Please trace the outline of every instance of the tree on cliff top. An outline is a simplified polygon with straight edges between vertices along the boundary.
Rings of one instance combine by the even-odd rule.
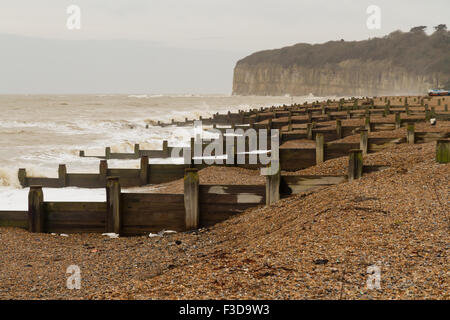
[[[447,31],[447,27],[446,24],[440,24],[434,27],[436,33],[437,32]]]
[[[412,28],[411,27],[410,32],[416,33],[421,32],[425,32],[425,31],[427,27],[425,26],[417,26]]]

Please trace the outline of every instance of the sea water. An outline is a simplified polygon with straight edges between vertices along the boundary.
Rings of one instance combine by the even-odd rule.
[[[0,95],[0,210],[26,210],[28,188],[21,189],[17,176],[18,168],[26,168],[28,176],[43,177],[57,177],[58,164],[66,164],[68,172],[85,173],[98,173],[99,158],[79,158],[79,150],[85,150],[87,155],[104,155],[105,147],[110,146],[112,152],[133,152],[134,144],[139,143],[142,149],[162,149],[162,140],[168,140],[170,146],[188,146],[190,137],[185,127],[161,127],[156,125],[157,121],[168,123],[173,119],[178,122],[187,119],[209,118],[217,112],[224,113],[285,104],[309,102],[326,99],[312,96],[300,97],[274,97],[211,95],[160,95],[141,94],[133,95]],[[44,197],[45,201],[105,201],[105,189],[93,190],[74,188],[50,189],[44,188]],[[139,160],[108,160],[109,168],[139,168]],[[150,159],[150,163],[167,163],[169,159]],[[179,160],[173,159],[174,164]]]

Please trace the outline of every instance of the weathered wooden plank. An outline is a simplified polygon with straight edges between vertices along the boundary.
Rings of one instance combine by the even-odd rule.
[[[47,212],[77,212],[81,211],[86,212],[91,212],[104,211],[106,207],[106,202],[44,202]]]
[[[200,195],[208,194],[238,194],[243,193],[250,194],[265,195],[265,185],[200,185],[199,190]]]
[[[77,187],[84,188],[98,188],[105,187],[106,183],[106,182],[101,180],[101,175],[97,174],[81,173],[69,173],[66,177],[66,182],[67,186]]]
[[[134,211],[124,208],[123,210],[122,233],[127,234],[142,234],[152,232],[157,232],[163,230],[185,231],[185,215],[184,202],[182,202],[177,205],[178,209],[165,207],[161,206],[161,210],[146,210],[143,208],[138,211]]]
[[[282,178],[287,185],[329,185],[338,184],[346,181],[347,177],[345,176],[319,176],[309,175],[307,176],[283,175]]]
[[[52,178],[34,177],[28,177],[26,178],[27,182],[27,186],[38,185],[42,186],[43,187],[53,188],[57,188],[61,187],[61,183],[59,179],[60,178]]]
[[[360,144],[358,143],[326,143],[324,147],[325,151],[325,160],[326,160],[347,156],[352,149],[359,148]]]
[[[182,165],[170,164],[149,164],[149,184],[158,184],[168,182],[175,180],[180,179],[184,177],[184,171],[187,166],[183,164]]]
[[[200,203],[200,220],[203,216],[207,215],[206,216],[214,214],[236,214],[244,211],[250,208],[253,208],[259,205],[256,205],[251,203],[237,204],[227,204],[219,203],[221,204],[204,203]],[[259,204],[262,205],[264,204]]]
[[[393,144],[405,143],[406,141],[406,137],[402,137],[404,138],[369,138],[368,141],[369,141],[368,146],[368,152],[377,152],[382,150],[388,147]]]
[[[203,204],[237,204],[235,205],[242,204],[262,204],[264,201],[264,196],[256,194],[248,193],[242,193],[240,194],[202,194],[200,198],[200,203]]]
[[[441,139],[450,138],[450,133],[448,132],[415,132],[415,139],[416,143],[426,143],[436,141]]]
[[[132,159],[137,159],[139,158],[139,154],[131,153],[109,153],[107,158],[110,159],[117,159],[121,160]]]
[[[292,149],[284,148],[280,148],[279,151],[280,163],[282,170],[294,171],[306,168],[315,165],[316,149],[298,149],[290,148]]]
[[[106,202],[44,202],[44,210],[46,213],[46,232],[65,233],[94,233],[104,232],[105,230]]]
[[[184,231],[185,227],[184,218],[185,220],[184,198],[184,194],[149,194],[127,193],[121,193],[122,209],[122,233],[127,234],[143,234],[151,232],[157,232],[165,229],[169,229],[177,231]]]
[[[347,180],[347,176],[282,176],[282,183],[280,189],[281,194],[285,196],[285,195],[296,194],[313,190],[325,186],[335,185],[343,182]]]
[[[386,169],[390,167],[386,166],[380,165],[366,165],[364,166],[363,167],[363,173],[369,173],[381,171]]]
[[[0,211],[0,226],[3,227],[14,227],[27,228],[28,226],[28,211]]]
[[[116,176],[122,178],[120,179],[133,178],[139,177],[140,173],[140,170],[138,169],[123,169],[115,168],[113,169],[108,169],[108,176]]]
[[[151,202],[168,203],[172,202],[176,203],[179,202],[183,202],[183,194],[170,194],[148,193],[122,193],[121,196],[124,203],[128,203],[131,205],[134,203]]]

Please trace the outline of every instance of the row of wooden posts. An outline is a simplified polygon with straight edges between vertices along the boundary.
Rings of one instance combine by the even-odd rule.
[[[198,169],[194,168],[186,168],[184,179],[184,198],[185,220],[185,231],[199,228],[199,219],[200,215],[199,206],[199,178]],[[118,177],[107,177],[106,188],[106,205],[105,232],[122,233],[122,196],[121,185]],[[31,232],[46,232],[46,222],[47,215],[45,211],[43,188],[42,186],[31,186],[29,191],[28,200],[28,230]],[[265,201],[266,205],[271,205],[280,199],[281,195],[280,185],[281,179],[281,171],[279,170],[274,174],[266,176],[266,192]],[[362,150],[351,150],[349,158],[348,180],[352,180],[360,178],[363,172],[363,167]]]
[[[95,156],[96,158],[107,159],[137,159],[143,156],[146,156],[150,158],[170,158],[174,147],[169,147],[167,140],[164,140],[162,150],[141,150],[139,144],[135,144],[133,153],[111,153],[111,148],[107,147],[105,151],[105,156]],[[393,125],[393,129],[401,128],[403,120],[401,118],[399,113],[395,113],[395,122],[371,122],[370,116],[365,116],[364,128],[370,132],[374,130],[374,128],[387,125]],[[306,124],[306,133],[305,138],[313,141],[315,132],[319,131],[323,131],[323,129],[318,128],[318,123],[314,122],[310,122]],[[298,135],[293,130],[292,126],[293,122],[289,120],[288,129],[287,131],[282,131],[280,135],[280,143],[289,140]],[[336,119],[335,124],[336,124],[336,128],[330,131],[335,131],[336,138],[339,139],[344,137],[344,130],[341,119]],[[417,122],[421,119],[409,119],[407,125],[407,126],[414,125],[413,121]],[[269,122],[264,126],[269,130],[273,127],[269,118]],[[85,158],[85,152],[80,150],[80,156]],[[194,139],[191,137],[191,148],[194,143]],[[270,137],[267,142],[267,146],[270,147]],[[249,125],[250,128],[255,127],[254,123]],[[225,133],[225,128],[222,132]]]
[[[247,208],[248,206],[265,204],[261,200],[255,199],[250,196],[250,200],[246,202],[241,199],[252,192],[259,193],[263,186],[231,186],[217,185],[211,186],[205,185],[200,189],[198,169],[192,168],[186,168],[184,179],[184,195],[174,194],[132,193],[122,193],[119,177],[107,177],[106,190],[106,207],[99,203],[79,203],[73,202],[63,203],[44,202],[43,186],[31,186],[28,195],[28,231],[41,233],[56,230],[60,232],[78,232],[82,230],[99,231],[104,232],[122,234],[139,234],[143,232],[152,232],[168,229],[180,231],[192,230],[200,227],[200,205],[204,205],[205,197],[211,198],[208,202],[215,201],[220,208],[220,202],[224,203],[222,211],[218,210],[215,215],[207,211],[203,213],[203,219],[215,224],[225,219],[230,211],[227,206],[233,206],[231,211],[235,212],[240,207]],[[233,200],[233,193],[205,191],[204,187],[214,189],[226,190],[231,189],[243,191],[241,198],[234,197],[238,200]],[[180,213],[184,215],[184,220],[181,228],[179,221]],[[184,197],[184,205],[178,201]],[[256,197],[264,201],[264,196]],[[167,199],[171,199],[175,202],[167,202]],[[89,224],[96,226],[89,229]],[[102,228],[102,219],[105,222]],[[156,211],[151,207],[156,206]],[[58,221],[63,224],[58,226]],[[60,222],[66,217],[66,221]],[[202,196],[199,195],[202,189]]]
[[[199,180],[198,169],[194,168],[188,168],[185,170],[184,185],[184,217],[185,231],[199,228]],[[106,190],[106,205],[105,232],[122,233],[122,211],[123,204],[121,203],[123,199],[120,182],[118,177],[107,177]],[[45,232],[45,228],[47,215],[44,206],[44,198],[42,186],[31,186],[29,191],[28,200],[28,229],[32,232]],[[265,199],[266,205],[271,205],[280,199],[282,192],[280,188],[282,178],[280,169],[274,174],[266,176],[266,190]],[[360,149],[350,150],[348,161],[348,175],[347,179],[351,181],[358,179],[363,175],[364,169],[363,160],[364,150]],[[436,160],[440,163],[450,163],[450,140],[439,140],[436,145]],[[360,135],[365,137],[365,132]],[[255,205],[260,205],[260,203],[255,203]]]
[[[108,175],[115,175],[120,176],[124,187],[128,187],[167,182],[181,178],[184,170],[183,165],[165,165],[149,164],[148,156],[141,156],[141,169],[108,169],[107,160],[100,160],[99,174],[90,174],[68,173],[65,165],[60,165],[58,169],[58,178],[41,178],[27,177],[26,169],[20,169],[18,174],[21,185],[25,187],[33,184],[42,185],[46,187],[61,187],[72,186],[94,188],[104,187]],[[415,132],[415,128],[414,123],[407,123],[407,133],[405,138],[388,138],[384,139],[378,138],[369,139],[369,133],[370,127],[359,130],[360,136],[359,148],[366,154],[381,142],[381,145],[374,150],[382,149],[383,144],[391,142],[398,143],[405,141],[408,143],[418,143],[430,141],[444,140],[450,136],[445,133],[431,133]],[[352,144],[333,144],[327,143],[326,135],[321,132],[314,133],[315,147],[315,157],[313,154],[312,162],[308,160],[303,165],[308,165],[319,164],[328,159],[344,155]],[[283,170],[298,170],[304,168],[304,166],[299,166],[301,163],[290,158],[300,155],[307,157],[311,150],[298,149],[280,149],[280,158]],[[233,152],[233,158],[226,161],[228,165],[235,166],[238,153]],[[336,137],[342,136],[342,128],[338,124],[336,128]],[[261,165],[249,165],[247,160],[243,167],[250,168],[257,168]],[[308,131],[307,137],[311,140],[312,131]],[[194,139],[191,139],[191,150],[195,143]],[[195,166],[200,169],[204,164],[198,165]],[[192,153],[190,163],[192,164]]]
[[[283,107],[275,107],[255,109],[248,111],[239,110],[237,114],[229,112],[225,115],[217,114],[219,113],[213,115],[212,119],[199,119],[210,124],[225,122],[230,124],[239,123],[244,123],[244,118],[254,116],[254,118],[247,122],[258,122],[259,118],[259,113],[273,112],[273,118],[277,118],[276,110],[289,111],[289,116],[293,115],[293,111],[299,111],[301,107],[310,118],[313,110],[320,111],[324,115],[329,115],[331,108],[324,104],[318,102],[309,109],[305,102],[304,106],[299,105],[295,105],[289,109],[285,104]],[[327,101],[327,103],[336,103],[337,105],[334,111],[340,111],[347,110],[347,118],[351,118],[351,110],[355,110],[363,106],[367,113],[371,113],[371,109],[378,109],[374,102],[374,99],[367,98],[361,106],[358,103],[359,99],[353,99],[353,104],[344,108],[344,104],[349,102],[343,100],[337,101]],[[380,107],[384,110],[381,113],[384,117],[391,113],[390,108],[393,107],[403,107],[407,115],[411,114],[409,107],[415,107],[412,105],[408,104],[408,98],[405,99],[405,103],[397,106],[391,105],[391,100],[385,97],[385,105]],[[423,106],[428,117],[432,117],[435,112],[435,107],[431,107],[430,111],[428,104],[423,103],[425,98],[421,98],[419,106]],[[193,123],[194,120],[189,120],[186,118],[184,122],[176,122],[172,119],[171,124],[164,124],[158,121],[158,125],[165,126],[171,125],[184,126]],[[444,104],[444,111],[448,112],[448,104]],[[442,105],[440,98],[438,101],[438,106]],[[219,119],[223,121],[215,121]]]

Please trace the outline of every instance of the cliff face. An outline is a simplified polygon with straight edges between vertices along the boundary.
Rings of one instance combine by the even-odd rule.
[[[395,94],[422,94],[433,87],[433,79],[437,76],[412,74],[401,68],[396,67],[385,61],[366,62],[355,60],[348,60],[335,65],[325,65],[319,68],[310,68],[296,65],[289,67],[267,64],[259,64],[255,65],[241,64],[237,65],[234,71],[233,94],[240,95],[283,95],[287,94],[299,96],[307,95],[311,93],[317,96],[333,95],[344,96],[373,96]]]
[[[408,35],[409,46],[404,44],[404,34],[400,35],[402,39],[396,38],[398,44],[390,38],[377,39],[359,42],[332,42],[321,45],[308,45],[302,44],[277,50],[265,51],[254,54],[238,62],[234,70],[233,94],[240,95],[307,95],[311,93],[317,96],[331,95],[344,96],[372,96],[394,94],[424,94],[429,89],[435,87],[438,81],[444,84],[450,79],[449,73],[444,64],[448,63],[450,54],[445,51],[448,46],[448,32],[442,41],[433,40],[438,49],[428,47],[427,55],[421,56],[421,52],[415,52],[411,55],[410,51],[418,50],[416,41],[411,42],[411,37],[432,38],[425,35]],[[394,50],[396,45],[401,47]]]

